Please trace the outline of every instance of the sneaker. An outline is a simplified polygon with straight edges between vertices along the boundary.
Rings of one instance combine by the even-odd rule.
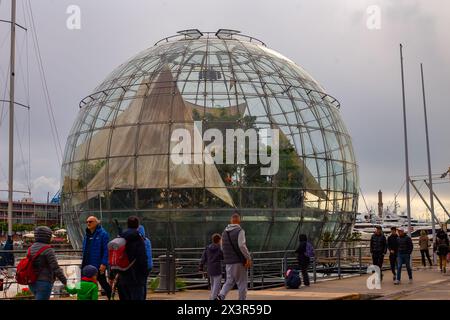
[[[224,300],[224,297],[220,295],[218,295],[215,300],[220,300],[218,301],[223,300]]]
[[[399,285],[400,283],[400,281],[399,280],[395,280],[394,283],[394,285]]]
[[[409,282],[407,283],[412,284],[413,283],[413,279],[409,279]]]
[[[396,275],[393,276],[393,281],[396,281]]]

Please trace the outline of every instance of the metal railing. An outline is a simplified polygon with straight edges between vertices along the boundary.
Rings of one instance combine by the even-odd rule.
[[[205,273],[199,270],[200,259],[204,248],[179,248],[171,250],[153,248],[153,255],[154,266],[148,278],[150,289],[155,290],[154,282],[157,278],[160,282],[162,277],[167,277],[166,283],[176,283],[176,287],[159,287],[159,292],[174,293],[175,290],[209,288],[209,280]],[[313,283],[330,279],[341,279],[348,276],[366,274],[368,266],[372,264],[369,245],[353,242],[351,243],[342,243],[338,246],[315,249],[315,257],[311,259],[308,272]],[[298,268],[296,253],[292,250],[286,251],[264,251],[252,253],[253,264],[248,270],[250,290],[256,290],[283,286],[286,270],[290,268]],[[3,292],[0,292],[0,299],[11,298],[25,287],[18,285],[15,279],[15,271],[17,263],[26,255],[27,250],[20,250],[6,251],[0,250],[0,254],[4,252],[13,254],[16,262],[14,266],[8,266],[0,267],[0,279],[3,279]],[[81,250],[57,250],[55,252],[60,265],[68,277],[69,283],[73,284],[80,279]],[[161,273],[161,263],[159,256],[173,255],[175,266],[170,274]],[[415,248],[412,255],[414,265],[420,262],[420,250]],[[53,296],[66,295],[61,290],[62,284],[57,283],[53,292]],[[384,269],[389,269],[388,253],[385,257]]]

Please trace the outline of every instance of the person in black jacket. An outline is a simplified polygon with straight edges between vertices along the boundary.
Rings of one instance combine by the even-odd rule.
[[[144,240],[138,231],[139,223],[138,217],[134,216],[130,216],[127,221],[128,228],[122,235],[126,242],[126,252],[129,260],[132,265],[128,270],[119,272],[117,287],[120,300],[146,300],[146,283],[148,275],[148,262]]]
[[[206,247],[202,254],[201,261],[199,267],[199,271],[204,272],[204,265],[207,264],[207,272],[210,282],[211,287],[211,291],[210,300],[215,300],[217,297],[221,289],[222,272],[222,268],[223,252],[221,248],[221,235],[216,233],[212,237],[212,243]]]
[[[446,274],[447,255],[449,251],[449,239],[447,233],[442,229],[441,229],[437,232],[436,236],[436,240],[434,244],[433,245],[433,251],[436,252],[439,258],[440,271]]]
[[[300,234],[299,237],[299,245],[295,253],[297,253],[297,258],[300,270],[302,274],[303,280],[303,282],[305,286],[309,286],[310,284],[308,272],[309,262],[310,264],[310,258],[307,254],[307,248],[308,244],[307,237],[305,234]]]
[[[387,244],[389,252],[390,267],[393,275],[393,279],[395,282],[396,278],[396,274],[398,250],[398,236],[396,227],[391,227],[391,233],[388,238],[387,240]]]
[[[374,265],[378,266],[380,269],[381,281],[383,276],[382,273],[382,268],[384,257],[387,251],[387,246],[386,239],[383,233],[382,234],[382,230],[381,226],[377,226],[375,232],[372,236],[370,242],[370,251],[372,256],[373,264]]]
[[[402,265],[405,263],[410,283],[412,283],[412,279],[411,258],[411,254],[413,250],[413,246],[412,239],[405,233],[403,228],[399,228],[398,246],[397,273],[397,278],[394,283],[396,285],[400,284],[401,276]]]
[[[12,236],[8,236],[2,249],[0,249],[4,251],[0,253],[0,267],[10,266],[14,266],[15,264],[14,254],[7,251],[13,251],[13,241]]]

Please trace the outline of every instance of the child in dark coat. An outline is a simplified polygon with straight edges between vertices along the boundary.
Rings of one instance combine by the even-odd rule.
[[[214,234],[212,237],[212,243],[206,247],[202,255],[202,256],[199,268],[200,271],[204,271],[204,265],[207,264],[207,273],[209,277],[211,286],[211,292],[210,299],[215,300],[220,291],[221,287],[222,273],[222,267],[223,253],[220,244],[221,240],[221,236],[218,234]]]

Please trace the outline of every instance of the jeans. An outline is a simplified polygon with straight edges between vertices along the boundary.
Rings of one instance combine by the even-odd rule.
[[[220,292],[219,296],[224,299],[228,293],[234,286],[236,284],[238,288],[239,294],[239,300],[246,300],[247,290],[247,278],[248,280],[247,270],[242,263],[238,263],[234,264],[226,264],[226,281]]]
[[[215,300],[217,297],[221,289],[221,285],[222,275],[217,275],[219,276],[209,276],[211,288],[211,291],[210,300]]]
[[[34,283],[29,285],[29,288],[35,297],[35,300],[49,300],[52,291],[53,285],[53,283],[46,281],[37,281]]]
[[[406,266],[407,271],[409,279],[412,280],[412,271],[410,262],[411,258],[410,259],[410,254],[403,254],[399,253],[397,263],[398,261],[397,272],[397,280],[400,281],[401,279],[401,275],[402,265],[405,264]]]
[[[432,263],[430,258],[429,251],[428,249],[423,249],[425,250],[420,250],[421,255],[422,263],[424,267],[426,266],[425,255],[427,258],[430,266],[432,266]]]

